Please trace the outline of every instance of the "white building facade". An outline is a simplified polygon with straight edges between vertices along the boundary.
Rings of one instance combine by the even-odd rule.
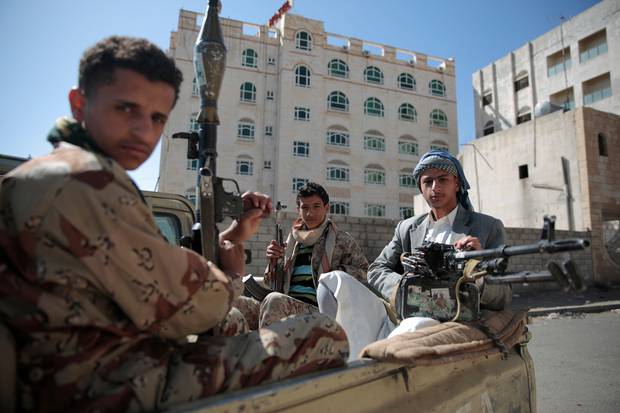
[[[454,61],[325,32],[323,22],[287,14],[276,29],[229,19],[220,19],[227,50],[227,66],[218,104],[221,123],[218,129],[218,176],[237,179],[242,190],[259,190],[293,207],[297,189],[309,180],[323,184],[330,193],[332,214],[398,219],[413,214],[413,195],[418,193],[410,173],[421,155],[432,148],[441,148],[456,154],[458,147]],[[194,120],[199,108],[200,100],[192,83],[193,77],[192,53],[202,19],[202,14],[180,10],[178,30],[171,34],[170,52],[185,76],[178,103],[169,120],[162,143],[159,190],[194,197],[196,177],[196,161],[186,160],[186,141],[171,139],[172,134],[198,128]]]
[[[547,101],[554,105],[568,109],[585,106],[620,115],[620,0],[605,0],[572,18],[562,20],[558,26],[478,71],[472,75],[477,138],[529,121],[533,118],[535,105]]]

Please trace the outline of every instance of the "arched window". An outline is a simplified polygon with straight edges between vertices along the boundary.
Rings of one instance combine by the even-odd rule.
[[[328,71],[329,75],[336,77],[345,78],[349,78],[349,69],[347,64],[343,61],[339,59],[332,59],[328,64]]]
[[[200,125],[197,119],[198,115],[198,112],[195,112],[191,114],[189,125],[189,131],[192,132],[199,132]]]
[[[598,142],[599,156],[602,156],[607,157],[608,155],[607,141],[606,137],[603,133],[599,133],[597,138]]]
[[[255,140],[255,129],[254,122],[250,119],[241,119],[238,124],[238,133],[237,137],[240,139],[249,140]]]
[[[399,186],[402,188],[414,188],[416,187],[414,178],[413,177],[412,170],[410,169],[401,169],[399,173]]]
[[[419,156],[419,149],[418,142],[414,138],[406,136],[401,136],[398,141],[398,150],[399,154],[411,156]]]
[[[310,69],[304,65],[296,66],[295,73],[295,85],[299,87],[310,87],[311,77]]]
[[[381,101],[374,97],[369,97],[364,103],[364,113],[368,115],[380,117],[384,117],[384,107]]]
[[[379,204],[365,204],[365,215],[371,217],[384,217],[385,215],[385,205]]]
[[[494,133],[494,122],[491,120],[489,120],[489,121],[485,123],[483,130],[483,136],[486,136]]]
[[[385,138],[376,132],[369,131],[365,133],[364,138],[364,149],[368,150],[381,151],[385,151]]]
[[[383,84],[383,79],[384,79],[382,71],[377,67],[375,66],[369,66],[365,68],[364,73],[364,77],[366,82],[368,83],[379,84]]]
[[[335,215],[349,215],[349,202],[341,201],[330,201],[330,214]]]
[[[414,106],[408,103],[403,103],[399,108],[399,119],[402,120],[416,122],[417,120],[417,112]]]
[[[433,141],[430,145],[430,150],[439,150],[445,152],[449,152],[449,148],[447,144],[445,142],[438,140],[437,141]]]
[[[240,100],[243,102],[255,103],[256,99],[256,88],[253,83],[249,82],[245,82],[241,85],[240,92]]]
[[[442,111],[438,109],[435,109],[431,112],[430,117],[430,125],[436,127],[447,128],[448,126],[448,120],[446,114]]]
[[[240,155],[236,161],[236,174],[240,175],[253,176],[253,161],[251,157],[246,155]]]
[[[257,67],[258,57],[257,52],[254,50],[249,48],[242,51],[242,66],[248,67],[255,68]]]
[[[295,36],[296,44],[296,48],[300,50],[303,50],[310,51],[312,47],[312,38],[310,34],[310,33],[303,31],[298,31]]]
[[[414,78],[411,74],[405,73],[401,73],[398,77],[398,85],[400,89],[408,90],[412,90],[410,91],[416,90],[416,82]]]
[[[400,216],[401,220],[407,219],[413,216],[414,216],[414,208],[410,206],[402,206],[399,208]]]
[[[326,136],[326,144],[331,145],[345,147],[350,147],[350,136],[346,128],[342,127],[332,127],[328,129]]]
[[[434,79],[430,81],[429,86],[429,93],[434,96],[445,97],[446,91],[445,85],[440,80]]]
[[[333,161],[328,163],[326,173],[326,179],[329,181],[345,182],[349,182],[350,178],[350,171],[346,163],[342,161]]]
[[[365,184],[381,185],[385,185],[385,172],[383,168],[379,165],[368,165],[364,170]]]
[[[346,95],[339,91],[335,91],[328,94],[327,105],[328,109],[340,111],[348,112],[349,108],[349,101]]]

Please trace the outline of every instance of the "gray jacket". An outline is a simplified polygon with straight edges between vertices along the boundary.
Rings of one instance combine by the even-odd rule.
[[[404,252],[412,252],[413,249],[421,246],[426,235],[428,223],[426,213],[401,221],[396,227],[394,237],[370,266],[368,273],[368,283],[383,294],[387,300],[392,301],[404,270],[400,261],[400,255]],[[494,248],[504,244],[506,238],[504,226],[500,220],[487,215],[467,210],[459,205],[452,227],[453,232],[460,233],[477,237],[480,241],[482,248]],[[481,305],[493,310],[500,310],[509,305],[511,301],[511,288],[507,285],[498,285],[484,284],[481,300]]]

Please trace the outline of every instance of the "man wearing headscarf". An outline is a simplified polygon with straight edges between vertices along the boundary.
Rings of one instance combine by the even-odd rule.
[[[369,268],[368,277],[369,284],[377,290],[392,304],[404,270],[399,257],[404,252],[412,252],[426,241],[453,245],[460,250],[474,250],[499,247],[505,243],[505,231],[501,221],[488,215],[474,212],[468,197],[469,184],[457,159],[446,152],[433,150],[423,155],[414,170],[413,175],[417,185],[430,208],[430,212],[418,215],[402,221],[397,226],[393,238]],[[480,305],[488,309],[501,310],[511,302],[511,288],[506,285],[481,285]],[[425,319],[421,326],[438,323],[434,320]]]
[[[448,153],[441,151],[431,151],[422,156],[413,173],[415,179],[431,211],[402,221],[397,226],[394,237],[368,269],[368,285],[340,271],[333,271],[320,277],[316,295],[324,298],[319,301],[319,311],[332,317],[345,329],[351,350],[349,360],[357,359],[365,346],[369,343],[399,334],[439,323],[435,318],[413,317],[400,324],[394,311],[396,291],[404,272],[400,257],[403,252],[411,252],[425,241],[453,244],[458,249],[477,249],[498,247],[505,242],[505,232],[501,221],[492,217],[474,212],[468,197],[469,186],[459,162]],[[480,304],[489,310],[500,310],[509,304],[511,299],[511,288],[504,285],[484,285],[479,283],[482,293]]]

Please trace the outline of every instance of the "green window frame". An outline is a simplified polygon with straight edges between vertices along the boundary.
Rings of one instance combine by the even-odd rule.
[[[349,213],[350,207],[348,202],[342,201],[331,201],[330,204],[330,214],[335,215],[349,215]]]
[[[429,82],[429,94],[433,96],[444,97],[446,96],[446,88],[443,82],[439,80],[435,79],[434,79]]]
[[[401,220],[407,219],[413,216],[414,216],[414,208],[410,206],[402,206],[399,208],[399,212]]]
[[[296,33],[295,38],[296,44],[295,48],[301,50],[310,51],[312,48],[312,37],[309,32],[304,31],[300,31]]]
[[[255,103],[256,101],[256,88],[253,83],[249,82],[245,82],[241,85],[240,90],[240,99],[242,102]]]
[[[373,135],[365,135],[364,138],[364,149],[368,150],[379,151],[385,151],[385,138]]]
[[[329,130],[331,131],[327,131],[326,138],[326,143],[329,145],[345,147],[350,147],[350,135],[343,131],[333,130]]]
[[[415,91],[417,86],[416,83],[415,79],[411,74],[405,73],[401,73],[398,77],[397,81],[398,85],[399,88],[404,90]]]
[[[399,186],[403,188],[416,188],[415,181],[412,174],[410,173],[403,173],[399,174]]]
[[[398,145],[398,150],[399,154],[401,154],[415,156],[419,155],[419,147],[417,142],[408,140],[399,140]]]
[[[343,92],[337,91],[332,91],[328,96],[327,103],[328,109],[338,111],[345,112],[349,112],[349,101],[347,97]]]
[[[253,161],[248,159],[238,159],[236,162],[236,175],[252,176],[253,174]]]
[[[237,136],[239,139],[248,140],[252,140],[252,142],[255,138],[255,127],[253,122],[249,121],[240,121],[238,124],[238,132]]]
[[[297,193],[299,189],[309,182],[309,179],[305,178],[292,178],[292,191],[293,193]]]
[[[384,80],[383,72],[377,67],[375,66],[367,66],[364,70],[364,78],[367,83],[376,84],[383,84]]]
[[[310,110],[309,108],[301,107],[295,107],[294,110],[294,119],[296,120],[305,121],[309,121],[310,119]]]
[[[253,68],[257,68],[258,56],[257,52],[253,49],[249,48],[242,51],[242,66],[247,67]]]
[[[326,172],[326,178],[328,181],[349,182],[350,178],[350,171],[348,167],[342,166],[328,166]]]
[[[334,77],[345,78],[345,79],[349,77],[349,69],[347,63],[339,59],[332,59],[328,64],[328,71],[329,75]]]
[[[379,169],[371,168],[364,168],[364,180],[366,184],[379,185],[385,185],[386,181],[386,176],[385,171]]]
[[[448,126],[448,119],[445,113],[442,111],[438,109],[433,109],[430,115],[430,125],[434,127],[447,128]]]
[[[311,81],[311,74],[310,70],[307,66],[301,65],[296,67],[295,72],[295,86],[299,87],[303,87],[307,88],[310,87]]]
[[[374,97],[369,97],[364,103],[364,114],[372,116],[383,117],[384,115],[384,108],[383,104],[379,99]]]
[[[399,119],[402,120],[406,121],[417,122],[417,111],[413,105],[408,103],[404,103],[400,105],[399,110]]]
[[[385,217],[385,205],[379,204],[366,204],[365,207],[365,215],[369,217]]]

